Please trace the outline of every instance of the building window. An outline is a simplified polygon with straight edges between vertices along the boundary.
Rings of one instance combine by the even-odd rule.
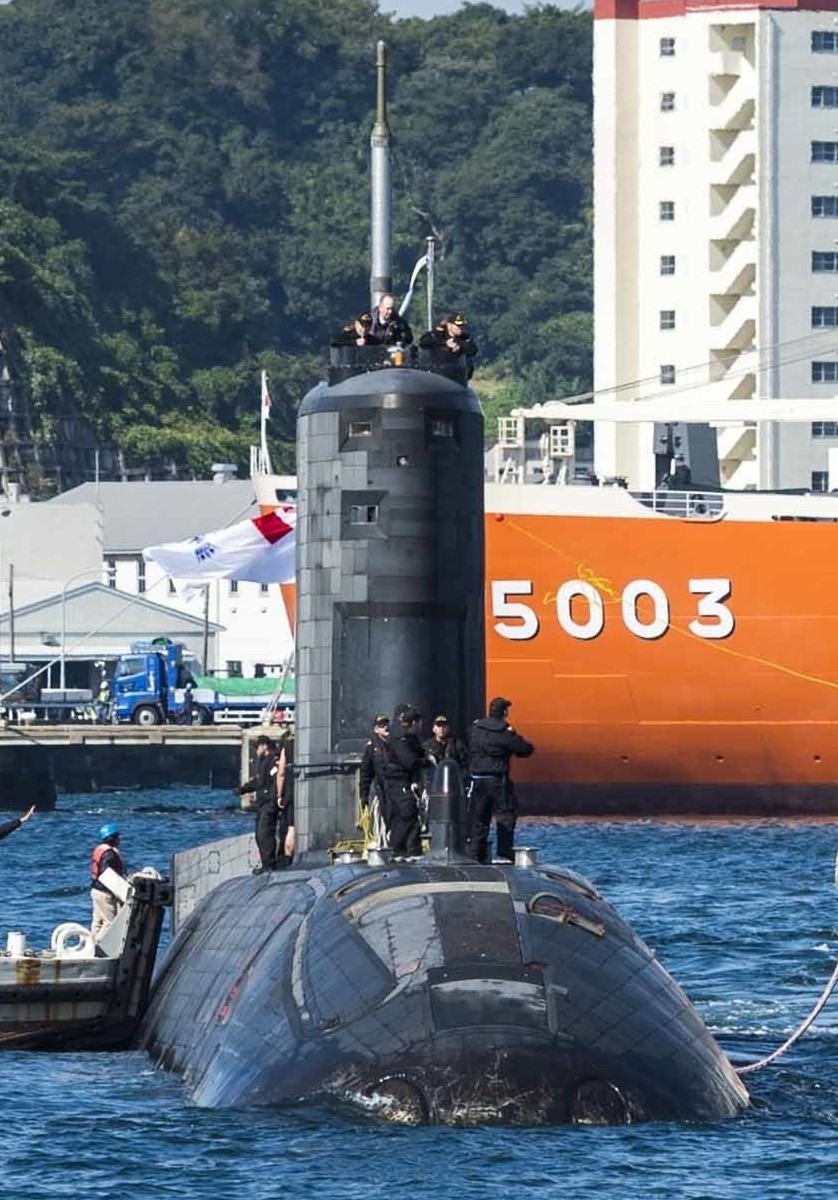
[[[269,583],[260,583],[260,593],[264,595],[269,593]]]
[[[671,276],[675,274],[675,269],[676,261],[674,255],[660,255],[660,274],[663,276]]]
[[[146,562],[144,558],[140,557],[137,564],[137,588],[139,595],[145,592],[147,587],[146,576]]]
[[[106,576],[107,586],[112,589],[116,589],[116,559],[108,559],[106,565]]]
[[[671,37],[661,37],[659,43],[660,57],[675,57],[675,38]]]
[[[824,252],[812,251],[812,271],[816,273],[822,273],[826,272],[833,273],[838,272],[838,252]]]
[[[815,383],[833,383],[838,382],[838,360],[832,360],[828,361],[813,361],[811,364],[811,380]]]
[[[830,31],[812,31],[811,36],[811,50],[815,53],[838,53],[838,33]]]
[[[664,385],[671,385],[675,383],[676,379],[676,375],[675,366],[672,364],[663,364],[660,368],[660,383]]]
[[[173,580],[169,579],[168,584],[168,592],[169,596],[173,596],[177,594],[177,589]]]
[[[242,660],[226,660],[226,673],[229,678],[238,678],[242,677]]]
[[[676,97],[674,92],[663,92],[660,96],[660,112],[671,112],[675,110],[675,99]]]
[[[659,201],[659,219],[662,221],[674,221],[675,217],[675,205],[673,201]]]
[[[812,328],[833,328],[838,327],[838,307],[834,306],[813,306],[811,310],[811,318]]]
[[[817,218],[831,218],[838,217],[838,197],[834,196],[811,196],[811,216]]]
[[[838,437],[838,422],[834,421],[814,421],[811,426],[811,436],[815,439]]]
[[[659,316],[660,328],[662,330],[675,330],[675,310],[660,310]]]
[[[659,146],[659,166],[671,166],[675,164],[675,149],[671,146]]]
[[[826,471],[813,471],[811,474],[811,491],[824,493],[828,491],[829,481],[829,473]]]
[[[811,89],[811,106],[814,108],[833,108],[838,107],[838,87],[834,86],[813,86]]]
[[[811,146],[811,162],[826,162],[833,163],[838,162],[838,142],[832,141],[812,141]]]
[[[229,595],[237,595],[239,588],[239,581],[234,579],[229,579]]]

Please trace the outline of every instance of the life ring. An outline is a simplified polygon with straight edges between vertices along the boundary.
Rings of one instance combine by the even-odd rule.
[[[90,929],[76,922],[65,922],[56,927],[53,931],[51,938],[51,948],[55,953],[57,957],[91,958],[95,956],[96,947],[94,939]]]

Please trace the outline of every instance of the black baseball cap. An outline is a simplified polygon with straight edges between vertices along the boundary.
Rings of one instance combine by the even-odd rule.
[[[433,723],[434,725],[439,724],[448,724],[450,723],[446,715],[442,714],[435,716]]]
[[[375,715],[373,722],[373,726],[382,726],[384,725],[389,726],[390,722],[390,717],[386,714],[380,713]]]

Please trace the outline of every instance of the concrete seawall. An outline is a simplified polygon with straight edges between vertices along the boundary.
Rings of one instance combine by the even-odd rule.
[[[0,728],[0,810],[23,811],[33,803],[42,809],[53,809],[58,792],[85,792],[131,787],[164,787],[174,784],[233,788],[241,780],[244,736],[253,732],[236,727],[151,727],[74,725]]]

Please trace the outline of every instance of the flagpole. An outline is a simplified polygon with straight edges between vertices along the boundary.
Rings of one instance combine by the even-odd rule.
[[[271,466],[267,440],[267,420],[269,419],[271,403],[267,381],[267,371],[261,370],[261,416],[260,439],[261,461],[261,474],[268,475],[273,474]]]

